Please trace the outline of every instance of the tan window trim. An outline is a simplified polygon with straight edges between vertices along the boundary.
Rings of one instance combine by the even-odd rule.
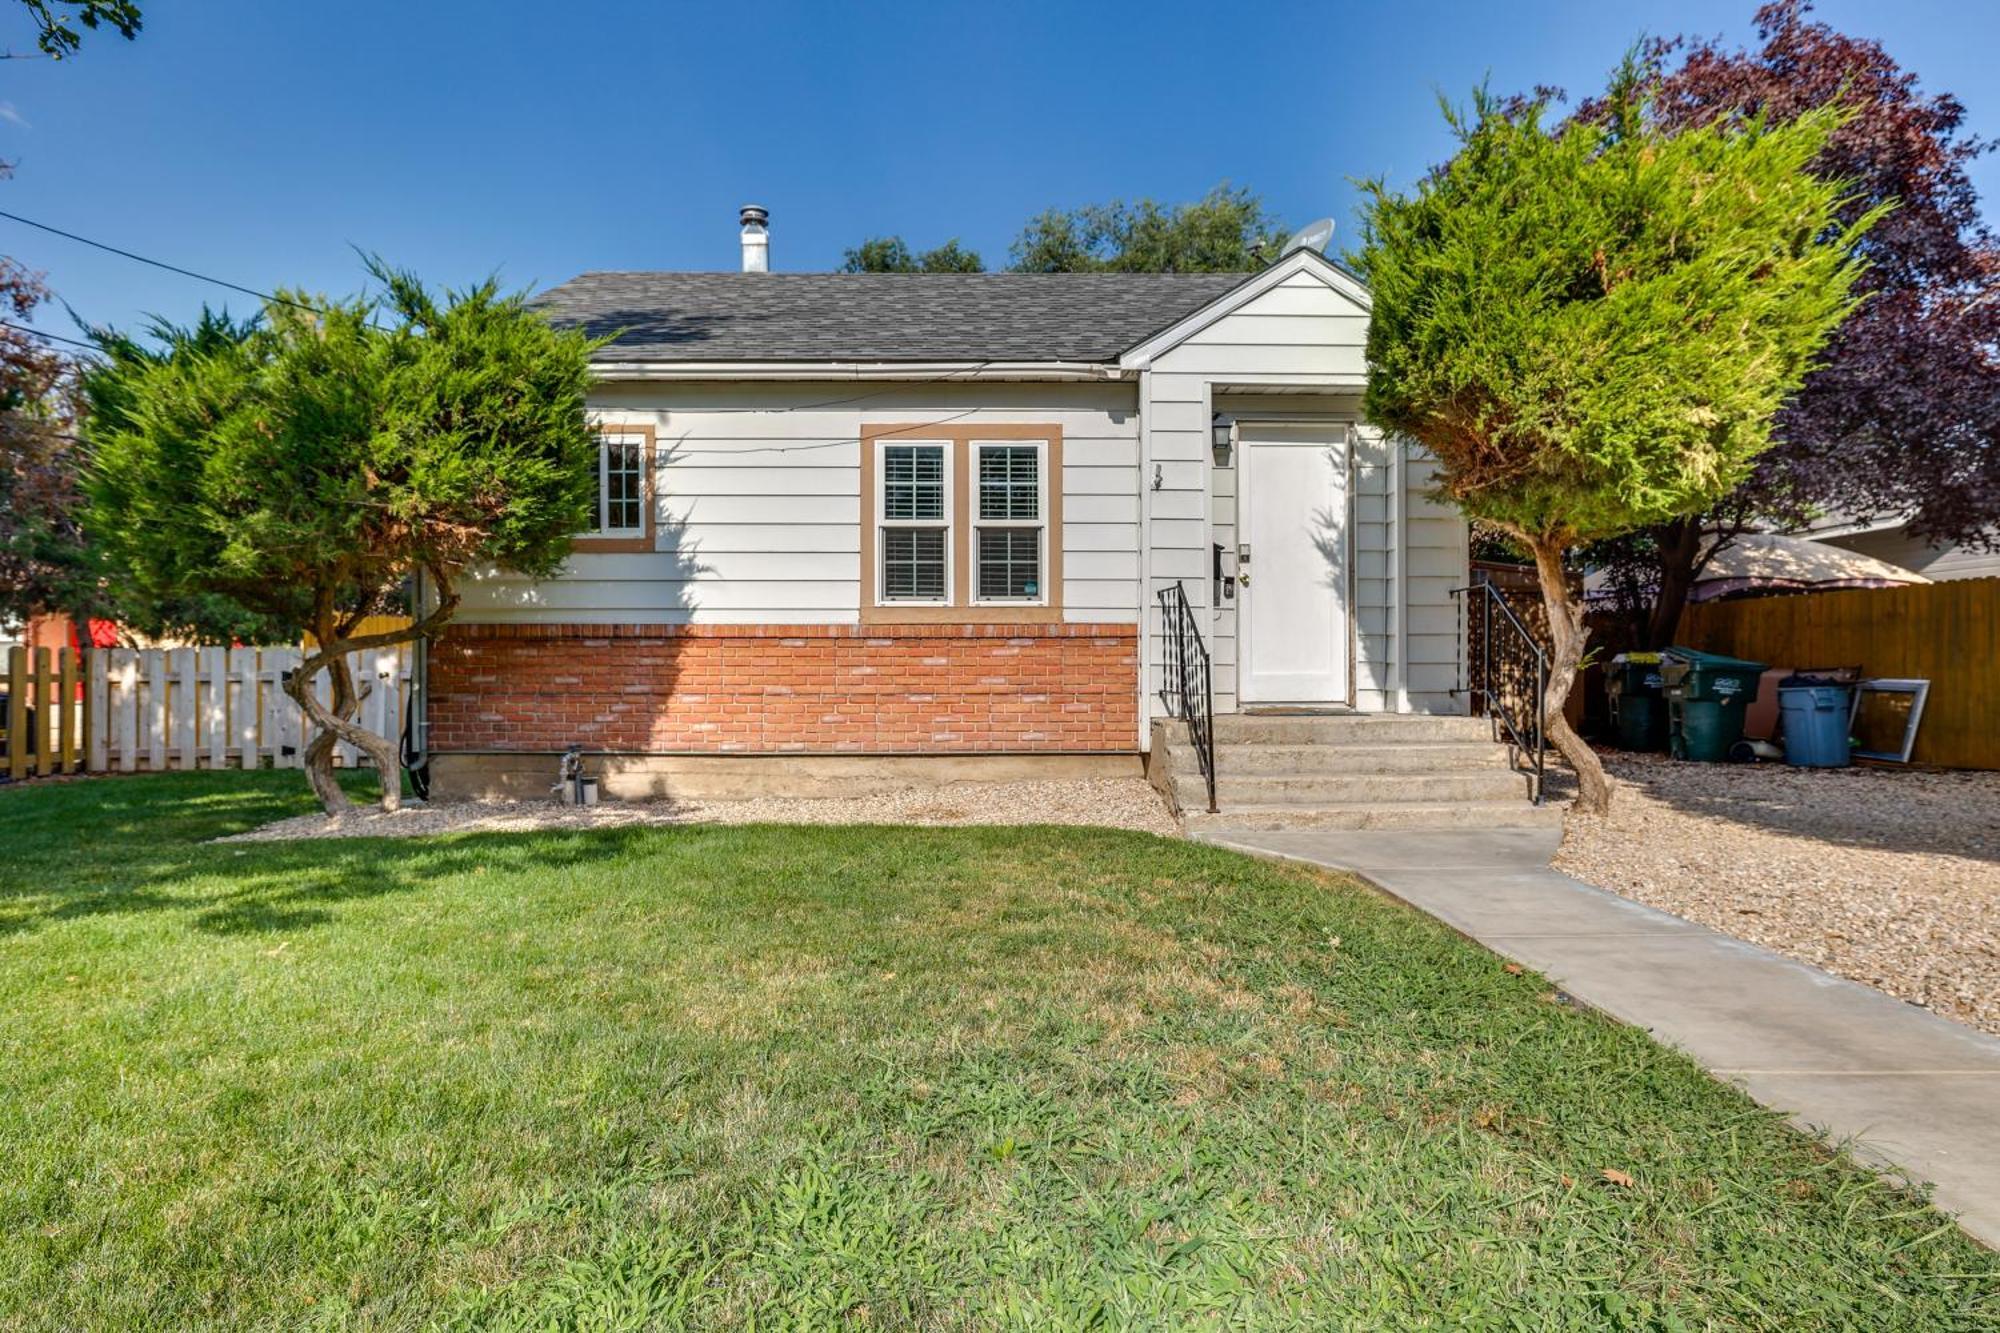
[[[572,539],[572,549],[581,552],[612,553],[649,553],[656,549],[657,516],[656,511],[656,441],[655,428],[650,425],[600,421],[592,424],[597,435],[643,436],[644,440],[641,471],[644,532],[641,536],[608,536],[581,534]]]
[[[861,430],[861,580],[860,617],[863,624],[1045,624],[1062,622],[1062,429],[1055,424],[927,423],[864,424]],[[952,508],[949,604],[879,603],[877,441],[890,439],[949,442],[951,448]],[[977,604],[972,598],[974,543],[972,445],[973,441],[1033,441],[1045,444],[1047,512],[1043,579],[1047,587],[1047,602],[1035,605]]]

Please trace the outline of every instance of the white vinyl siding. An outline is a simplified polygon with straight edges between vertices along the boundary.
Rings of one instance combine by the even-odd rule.
[[[1217,711],[1235,711],[1237,705],[1238,629],[1235,599],[1215,597],[1211,542],[1233,557],[1238,539],[1236,467],[1214,467],[1212,421],[1217,412],[1245,419],[1319,418],[1356,423],[1350,482],[1354,705],[1363,711],[1463,711],[1450,692],[1456,665],[1456,616],[1448,590],[1462,582],[1466,563],[1465,524],[1451,511],[1422,498],[1430,468],[1420,451],[1409,449],[1400,468],[1391,445],[1359,422],[1367,320],[1365,308],[1311,272],[1301,271],[1155,357],[1142,378],[1142,406],[1146,421],[1148,493],[1148,706],[1153,706],[1161,657],[1157,592],[1179,580],[1209,631]],[[1229,393],[1231,384],[1295,391]]]
[[[860,496],[860,430],[863,423],[1052,424],[1063,431],[1063,475],[1043,482],[1063,486],[1063,617],[1069,622],[1134,623],[1138,617],[1139,477],[1137,394],[1134,384],[975,383],[874,385],[838,382],[647,384],[606,382],[595,387],[589,404],[609,428],[646,425],[656,429],[654,488],[657,551],[649,553],[576,552],[557,577],[539,582],[493,573],[466,583],[461,622],[856,624],[864,572],[860,566],[860,527],[875,501]]]
[[[1428,496],[1434,481],[1435,463],[1419,446],[1405,443],[1403,496],[1404,552],[1402,623],[1407,708],[1420,712],[1463,712],[1465,704],[1452,695],[1460,663],[1459,610],[1450,593],[1470,580],[1469,526],[1456,508]]]
[[[1990,577],[2000,577],[2000,551],[1987,552],[1953,545],[1933,546],[1911,535],[1906,529],[1900,527],[1882,531],[1818,539],[1833,545],[1894,564],[1922,574],[1934,581]]]

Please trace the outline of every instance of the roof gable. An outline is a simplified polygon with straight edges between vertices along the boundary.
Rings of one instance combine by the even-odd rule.
[[[1118,363],[1125,368],[1143,368],[1159,356],[1222,319],[1238,311],[1296,275],[1310,275],[1355,306],[1363,315],[1371,309],[1372,297],[1366,285],[1351,272],[1315,251],[1300,247],[1266,269],[1242,279],[1204,305],[1125,350]]]

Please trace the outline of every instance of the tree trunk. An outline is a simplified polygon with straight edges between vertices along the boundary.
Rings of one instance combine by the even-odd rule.
[[[286,689],[319,729],[306,751],[306,771],[310,785],[330,816],[347,809],[350,804],[334,778],[333,757],[336,744],[342,740],[366,753],[375,766],[380,780],[382,810],[390,813],[400,808],[402,772],[395,742],[364,728],[352,720],[360,702],[344,653],[330,654],[321,651],[294,672]],[[320,701],[310,684],[321,668],[330,672],[334,685],[333,706]]]
[[[1562,545],[1539,539],[1531,543],[1549,623],[1552,651],[1546,693],[1542,701],[1545,735],[1578,776],[1579,792],[1574,808],[1586,813],[1603,814],[1609,809],[1610,786],[1595,752],[1577,735],[1568,722],[1565,707],[1576,678],[1588,636],[1582,601],[1571,593],[1564,567]]]
[[[1644,649],[1655,651],[1669,646],[1674,639],[1687,599],[1699,570],[1703,533],[1700,518],[1674,519],[1658,528],[1659,576],[1657,591],[1641,645]]]
[[[338,786],[334,776],[333,755],[338,739],[332,732],[321,729],[315,733],[303,752],[302,763],[311,789],[330,817],[350,808],[350,803],[343,789]]]
[[[335,747],[341,737],[322,722],[303,751],[302,762],[310,787],[328,815],[335,816],[349,809],[351,804],[336,779],[333,763]],[[285,684],[285,690],[309,717],[320,723],[322,712],[351,718],[355,709],[351,678],[343,659],[336,659],[328,665],[333,683],[332,705],[320,705],[312,686],[317,670],[309,674],[304,668],[294,670]]]
[[[411,642],[435,634],[453,615],[458,598],[443,570],[427,565],[438,598],[436,606],[419,621],[397,630],[342,638],[325,594],[314,614],[313,634],[318,646],[293,673],[285,689],[320,730],[306,750],[308,780],[329,816],[348,808],[350,804],[334,779],[333,748],[341,740],[367,753],[380,778],[380,806],[386,813],[400,809],[402,772],[396,741],[367,730],[351,720],[360,705],[346,657],[356,650]],[[318,699],[310,683],[322,669],[332,671],[336,707],[330,708]]]

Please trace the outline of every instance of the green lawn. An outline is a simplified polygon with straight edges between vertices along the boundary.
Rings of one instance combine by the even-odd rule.
[[[751,827],[220,846],[203,840],[308,808],[297,773],[112,779],[0,791],[0,1327],[1016,1327],[1991,1328],[2000,1315],[1996,1261],[1914,1198],[1885,1188],[1635,1032],[1577,1011],[1455,934],[1347,882],[1166,840],[1106,831]]]

